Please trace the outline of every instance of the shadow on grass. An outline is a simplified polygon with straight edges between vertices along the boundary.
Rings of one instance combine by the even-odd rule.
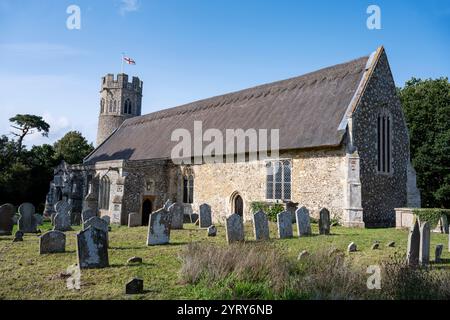
[[[153,267],[157,265],[153,263],[142,262],[144,263],[129,264],[125,263],[126,264],[120,264],[114,263],[116,264],[110,264],[108,268],[112,268],[114,269],[126,267],[130,268],[134,268],[142,266]]]

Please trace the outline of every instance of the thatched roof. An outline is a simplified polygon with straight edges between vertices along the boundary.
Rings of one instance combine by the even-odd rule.
[[[369,57],[363,57],[358,59],[297,77],[211,98],[156,112],[127,120],[101,145],[84,162],[90,164],[100,161],[125,160],[170,159],[172,148],[178,143],[171,141],[172,132],[179,128],[188,129],[193,136],[193,121],[202,121],[203,132],[210,128],[220,129],[225,137],[225,129],[269,129],[280,129],[280,150],[340,146],[345,130],[338,130],[339,125],[360,83]]]

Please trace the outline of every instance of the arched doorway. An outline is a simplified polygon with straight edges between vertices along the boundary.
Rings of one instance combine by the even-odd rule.
[[[236,195],[234,199],[234,212],[232,213],[235,213],[243,217],[243,200],[241,196],[240,195]]]
[[[149,199],[147,199],[143,202],[142,207],[142,225],[145,226],[149,224],[149,217],[152,212],[153,208],[153,204],[151,200]]]

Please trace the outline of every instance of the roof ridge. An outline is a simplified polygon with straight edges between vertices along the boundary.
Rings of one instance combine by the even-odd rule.
[[[331,74],[335,76],[329,80],[334,80],[337,78],[344,78],[350,73],[347,69],[344,75],[338,75],[339,70],[344,69],[347,65],[355,64],[362,59],[367,59],[368,55],[335,65],[327,67],[298,76],[263,84],[248,88],[236,91],[191,102],[174,107],[157,111],[137,117],[128,119],[121,125],[124,127],[142,124],[151,121],[159,120],[175,116],[225,106],[240,101],[260,98],[261,96],[265,97],[270,94],[275,94],[302,88],[306,85],[311,85],[317,82],[324,81]],[[352,70],[351,73],[357,73],[361,70]]]

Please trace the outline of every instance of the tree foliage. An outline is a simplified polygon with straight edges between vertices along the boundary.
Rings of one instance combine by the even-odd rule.
[[[90,153],[92,152],[94,148],[92,144],[89,144],[87,140],[83,137],[81,133],[77,131],[70,131],[61,139],[54,144],[55,155],[58,159],[66,161],[69,164],[77,164],[82,163],[84,158]]]
[[[42,117],[33,115],[25,114],[18,114],[14,117],[10,118],[10,122],[14,123],[10,126],[14,129],[18,130],[18,132],[12,132],[12,134],[18,137],[18,142],[19,151],[21,151],[23,144],[24,139],[27,135],[35,133],[35,131],[41,132],[43,136],[47,137],[50,129],[50,125],[44,121]]]
[[[422,207],[450,208],[450,86],[448,78],[422,80],[413,78],[406,83],[404,88],[400,89],[399,93],[408,126],[410,137],[411,160],[417,172],[417,182],[422,195]]]

